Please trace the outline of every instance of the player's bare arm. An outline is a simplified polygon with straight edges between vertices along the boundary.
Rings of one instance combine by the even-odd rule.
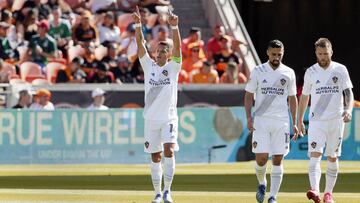
[[[308,95],[301,95],[300,99],[299,100],[299,116],[297,124],[298,129],[300,137],[301,135],[302,137],[305,133],[305,127],[303,119],[304,121],[304,116],[306,109],[307,108],[310,96]]]
[[[252,132],[256,129],[253,128],[253,123],[251,113],[251,109],[253,105],[254,99],[254,94],[246,91],[245,95],[244,104],[246,113],[247,121],[247,127],[251,133]]]
[[[179,31],[178,26],[178,16],[174,14],[169,10],[168,15],[168,22],[171,27],[172,31],[173,39],[173,47],[172,56],[175,57],[181,57],[181,49],[180,42],[181,40]]]
[[[146,51],[146,49],[144,43],[144,38],[142,33],[141,24],[141,17],[138,6],[137,5],[136,10],[132,15],[132,17],[135,23],[135,33],[138,50],[138,57],[141,58],[145,55]]]
[[[354,100],[354,96],[352,90],[350,88],[343,90],[344,94],[344,111],[342,116],[345,123],[346,122],[350,122],[352,117],[352,114],[351,114],[353,107]]]
[[[297,98],[294,94],[294,96],[290,96],[288,97],[289,105],[292,121],[293,126],[292,127],[294,135],[292,139],[295,140],[297,140],[298,136],[298,129],[296,125],[297,116],[298,104]]]

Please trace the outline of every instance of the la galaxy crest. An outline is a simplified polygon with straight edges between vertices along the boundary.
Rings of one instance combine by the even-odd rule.
[[[334,76],[333,78],[332,76],[332,80],[334,84],[336,84],[338,80],[338,77]]]
[[[168,71],[167,70],[163,70],[162,73],[164,76],[168,76]]]
[[[286,81],[283,77],[280,81],[280,82],[283,87],[286,83]]]

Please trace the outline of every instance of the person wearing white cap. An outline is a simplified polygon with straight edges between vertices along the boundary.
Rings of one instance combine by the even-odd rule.
[[[93,90],[92,93],[93,103],[86,109],[93,110],[105,110],[110,109],[107,106],[103,105],[105,101],[105,91],[99,88],[97,88]]]

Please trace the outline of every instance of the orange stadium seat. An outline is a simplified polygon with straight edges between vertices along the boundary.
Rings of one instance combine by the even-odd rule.
[[[0,72],[7,73],[9,74],[9,79],[16,78],[20,78],[19,75],[17,75],[15,66],[11,64],[4,62],[3,65],[2,70]]]
[[[85,53],[85,49],[83,48],[79,45],[75,46],[70,46],[68,49],[68,62],[71,62],[75,57],[79,56],[83,56]]]
[[[51,62],[47,64],[45,68],[46,76],[47,79],[49,83],[55,83],[58,71],[61,69],[64,70],[66,68],[64,64],[56,62]]]
[[[107,54],[108,53],[108,49],[107,48],[103,46],[100,46],[96,48],[94,52],[95,52],[94,55],[95,53],[95,58],[98,60],[102,60]]]
[[[40,78],[44,78],[45,80],[45,75],[43,75],[41,71],[41,67],[37,64],[32,62],[25,62],[20,65],[20,67],[21,79],[28,82],[32,82],[35,79]]]
[[[35,79],[30,83],[33,85],[50,85],[51,84],[47,79],[41,78],[37,78]]]

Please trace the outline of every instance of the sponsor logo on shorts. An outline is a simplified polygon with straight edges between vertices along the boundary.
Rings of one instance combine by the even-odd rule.
[[[149,147],[149,142],[147,140],[144,144],[146,149],[147,148]]]
[[[167,70],[163,70],[162,73],[164,76],[168,76],[168,71]]]
[[[284,86],[286,83],[286,81],[283,77],[280,81],[282,86]]]
[[[317,145],[317,143],[316,142],[312,142],[311,145],[312,148],[315,149]]]
[[[261,82],[263,83],[267,83],[267,80],[265,79]]]
[[[257,146],[257,142],[255,140],[252,144],[253,148],[256,148]]]
[[[339,78],[335,76],[333,77],[332,78],[333,82],[336,83],[337,83],[338,79]]]
[[[316,84],[319,84],[320,82],[320,80],[318,80],[317,79]]]

